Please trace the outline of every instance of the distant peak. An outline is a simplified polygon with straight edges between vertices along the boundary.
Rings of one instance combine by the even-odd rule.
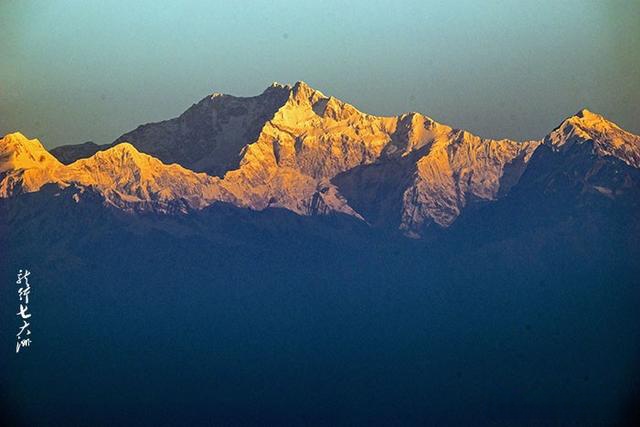
[[[613,155],[633,167],[640,167],[640,137],[633,135],[606,118],[585,108],[579,111],[574,115],[566,119],[544,139],[544,143],[558,149],[566,150],[578,145],[588,142],[594,152],[600,155]]]
[[[320,98],[327,98],[323,93],[319,91],[314,89],[304,82],[302,81],[297,81],[294,85],[291,90],[291,98],[297,101],[307,101],[313,103],[317,102]]]
[[[293,85],[292,89],[294,93],[303,92],[307,93],[320,92],[313,88],[303,81],[299,80]]]
[[[117,165],[113,170],[115,174],[121,168],[127,168],[131,167],[140,168],[144,167],[150,163],[155,163],[155,158],[139,151],[131,144],[127,142],[122,142],[103,150],[99,151],[89,157],[77,160],[76,162],[70,164],[70,166],[89,165],[92,167],[104,168],[104,165]]]
[[[587,108],[583,108],[574,115],[581,118],[584,118],[594,116],[599,116],[588,109]]]
[[[6,135],[0,139],[0,172],[12,169],[24,169],[35,168],[44,169],[48,168],[52,170],[61,165],[56,158],[51,155],[43,146],[38,139],[30,139],[19,132],[15,132]]]
[[[309,102],[313,104],[319,100],[327,97],[321,92],[313,88],[303,81],[299,80],[292,85],[288,84],[283,84],[278,82],[274,82],[264,90],[263,94],[276,93],[282,93],[283,90],[289,93],[289,99],[293,101],[297,104]]]
[[[116,145],[111,148],[112,150],[131,151],[138,152],[138,150],[130,143],[125,141]]]
[[[0,141],[4,147],[23,147],[23,150],[32,151],[47,151],[42,145],[39,140],[35,139],[30,139],[20,132],[14,132],[5,135]]]
[[[574,115],[575,118],[581,119],[582,122],[592,122],[609,121],[606,119],[601,115],[593,112],[586,108],[583,108]]]
[[[121,142],[105,150],[99,151],[92,157],[104,158],[108,158],[118,156],[129,156],[133,158],[139,158],[146,155],[138,150],[131,144],[128,142]]]
[[[278,82],[273,82],[262,92],[265,93],[275,93],[273,92],[279,93],[283,91],[291,91],[292,87],[290,85],[286,84],[282,84]]]
[[[572,124],[576,124],[584,128],[595,129],[602,130],[608,128],[619,128],[617,125],[601,115],[593,112],[587,109],[588,108],[584,108],[579,111],[573,116],[569,117],[564,123]]]
[[[560,123],[560,125],[552,131],[552,133],[567,128],[571,129],[574,128],[578,128],[583,130],[594,129],[602,130],[612,128],[619,128],[617,125],[599,114],[595,113],[587,108],[583,108],[574,114],[568,117]]]
[[[296,82],[293,87],[294,89],[299,90],[302,88],[306,88],[311,89],[309,85],[303,81],[301,80],[300,80]]]
[[[3,139],[6,138],[10,139],[11,140],[28,140],[28,138],[23,134],[21,132],[17,131],[18,132],[9,133],[5,135]]]
[[[288,84],[283,84],[278,82],[274,82],[267,88],[289,89],[291,89],[291,86]]]

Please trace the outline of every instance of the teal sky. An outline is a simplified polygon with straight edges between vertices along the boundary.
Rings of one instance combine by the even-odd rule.
[[[183,1],[161,6],[159,1],[0,1],[0,134],[18,130],[50,147],[90,140],[104,144],[143,123],[174,117],[212,91],[244,96],[258,94],[273,81],[291,83],[301,79],[328,95],[334,95],[369,113],[389,115],[418,110],[437,120],[487,137],[525,139],[540,138],[567,116],[584,107],[600,113],[635,133],[640,133],[640,2],[588,1],[407,1],[385,2],[363,1]]]

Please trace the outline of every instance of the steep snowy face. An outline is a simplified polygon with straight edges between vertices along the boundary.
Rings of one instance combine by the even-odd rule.
[[[177,163],[196,172],[205,172],[210,175],[222,177],[227,170],[236,169],[240,161],[240,153],[243,147],[255,141],[265,125],[288,99],[291,87],[274,83],[258,96],[245,98],[215,93],[206,97],[176,118],[157,123],[145,124],[117,139],[112,145],[122,142],[129,142],[139,150],[155,157],[166,163]]]
[[[613,156],[636,168],[640,168],[640,137],[623,130],[617,125],[601,116],[584,108],[575,115],[568,118],[564,121],[544,139],[544,143],[550,146],[555,150],[567,150],[575,144],[581,144],[586,143],[591,144],[594,153],[601,156]]]
[[[222,193],[218,185],[219,179],[203,173],[195,173],[176,164],[167,165],[153,157],[138,151],[130,143],[121,143],[109,149],[99,152],[87,159],[78,160],[62,170],[61,174],[67,182],[72,182],[87,187],[92,187],[100,191],[108,203],[129,210],[164,210],[176,206],[174,202],[179,202],[185,207],[201,208],[220,198]]]
[[[371,163],[377,160],[395,128],[395,119],[370,116],[360,112],[352,106],[325,95],[302,82],[297,82],[293,87],[289,87],[287,100],[270,121],[265,124],[255,141],[242,149],[239,167],[226,173],[224,177],[225,185],[237,190],[238,199],[255,209],[262,209],[269,206],[282,207],[305,215],[334,211],[359,216],[347,203],[330,180],[339,173],[359,165]]]
[[[500,192],[504,193],[515,184],[523,172],[530,157],[540,143],[534,141],[521,143],[515,141],[482,139],[467,132],[451,130],[449,133],[430,144],[425,154],[418,159],[413,180],[403,192],[402,201],[402,213],[400,227],[409,235],[418,237],[422,228],[432,223],[445,227],[451,225],[460,214],[463,208],[472,202],[495,200]]]
[[[247,147],[242,164],[255,160],[268,161],[274,166],[294,168],[306,175],[316,178],[333,177],[338,173],[364,163],[370,163],[376,160],[390,139],[390,134],[395,128],[395,118],[383,118],[365,115],[352,106],[313,89],[303,82],[298,82],[292,87],[287,101],[283,107],[278,110],[271,121],[267,123],[255,143]]]

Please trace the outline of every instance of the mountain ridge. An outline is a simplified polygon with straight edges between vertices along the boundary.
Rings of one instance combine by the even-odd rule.
[[[19,134],[10,134],[1,140],[1,198],[37,190],[45,184],[54,183],[64,188],[70,185],[95,188],[104,196],[105,203],[128,211],[147,210],[166,213],[199,209],[220,201],[249,209],[285,208],[301,215],[348,214],[373,225],[395,228],[410,237],[421,237],[426,228],[448,228],[464,210],[476,204],[492,202],[506,195],[518,182],[535,152],[543,145],[560,154],[578,143],[600,157],[612,156],[635,168],[640,168],[640,139],[599,115],[585,109],[568,118],[541,140],[523,142],[482,138],[463,130],[455,129],[416,112],[386,117],[369,115],[338,99],[324,94],[299,80],[293,86],[274,83],[257,96],[242,98],[215,93],[202,99],[177,118],[140,126],[106,146],[90,145],[59,147],[54,151],[66,164],[59,161],[41,146]],[[95,150],[90,157],[73,158]],[[22,156],[17,164],[13,159]]]

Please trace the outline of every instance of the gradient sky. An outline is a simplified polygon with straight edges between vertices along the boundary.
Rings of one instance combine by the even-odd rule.
[[[258,94],[273,81],[291,83],[301,79],[328,95],[334,95],[369,113],[389,115],[420,110],[434,119],[487,137],[523,139],[541,138],[567,116],[584,107],[599,112],[632,132],[640,134],[640,1],[602,1],[415,1],[393,2],[353,1],[184,1],[158,7],[159,1],[0,1],[0,134],[18,130],[30,137],[37,137],[48,147],[91,140],[104,144],[143,123],[174,117],[212,91],[247,96]]]

